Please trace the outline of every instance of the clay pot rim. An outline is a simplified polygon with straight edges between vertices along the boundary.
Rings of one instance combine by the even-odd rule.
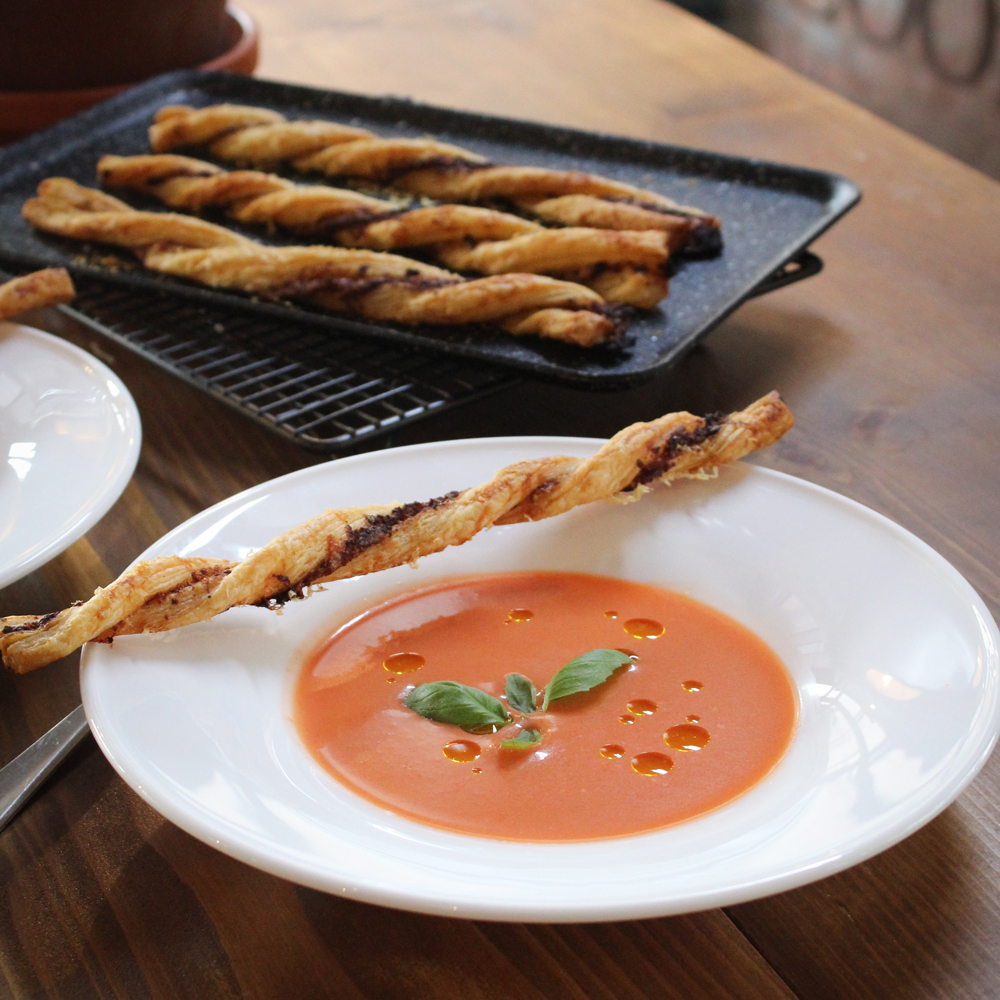
[[[0,109],[4,117],[4,131],[32,131],[45,125],[23,124],[18,118],[29,115],[38,120],[68,106],[71,110],[61,111],[60,118],[120,93],[142,81],[127,83],[91,88],[44,91],[0,91]],[[259,31],[253,18],[234,2],[228,2],[225,13],[228,19],[238,27],[239,34],[234,44],[224,53],[196,68],[210,71],[227,70],[251,74],[256,65],[259,47]],[[54,118],[45,122],[50,125]]]

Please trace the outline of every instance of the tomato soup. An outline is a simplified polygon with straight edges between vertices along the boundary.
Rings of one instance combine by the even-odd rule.
[[[796,727],[797,703],[791,678],[775,653],[751,631],[707,605],[651,585],[577,573],[517,572],[454,579],[397,596],[340,628],[307,660],[294,694],[294,720],[304,745],[327,771],[358,794],[403,816],[447,830],[507,840],[576,841],[638,834],[690,819],[728,802],[760,781],[783,756]],[[417,684],[449,680],[486,691],[505,705],[505,679],[510,672],[527,676],[540,691],[565,663],[592,649],[619,649],[629,661],[593,689],[551,701],[548,711],[523,715],[510,707],[511,724],[471,731],[422,717],[403,703]],[[528,727],[540,733],[539,742],[518,750],[500,746]]]

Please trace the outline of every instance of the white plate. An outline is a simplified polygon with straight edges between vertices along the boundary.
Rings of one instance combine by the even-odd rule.
[[[541,522],[497,528],[411,567],[338,583],[278,616],[260,609],[236,609],[209,623],[155,636],[126,637],[85,651],[81,681],[88,716],[104,752],[129,784],[170,820],[228,854],[293,881],[349,897],[423,912],[509,920],[568,921],[644,918],[730,904],[808,883],[867,858],[916,830],[951,802],[985,762],[998,732],[998,630],[976,593],[949,564],[919,540],[872,511],[806,482],[744,465],[725,470],[718,480],[660,487],[637,504],[596,504]],[[652,582],[691,594],[751,627],[780,654],[794,678],[801,703],[801,724],[785,758],[764,782],[727,806],[694,821],[633,838],[570,844],[509,843],[448,833],[409,821],[355,796],[320,768],[302,747],[289,720],[291,686],[303,657],[326,632],[365,605],[402,589],[454,574],[516,568],[578,570]],[[169,534],[145,554],[203,554],[234,559],[326,507],[425,499],[488,478],[497,468],[525,458],[593,452],[602,442],[587,439],[525,438],[451,442],[380,452],[311,468],[260,486],[214,507]]]
[[[0,327],[0,588],[40,567],[78,539],[104,515],[126,487],[138,459],[141,437],[139,413],[125,386],[111,370],[83,350],[59,338],[29,327],[5,322]]]

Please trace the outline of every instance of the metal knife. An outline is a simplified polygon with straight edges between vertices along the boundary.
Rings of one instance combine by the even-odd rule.
[[[49,775],[78,743],[90,732],[83,708],[81,704],[18,756],[0,770],[0,831],[4,828],[19,812]]]

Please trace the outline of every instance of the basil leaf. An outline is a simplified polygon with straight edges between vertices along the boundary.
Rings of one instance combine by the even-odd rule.
[[[550,701],[573,694],[590,690],[607,680],[620,667],[629,663],[629,656],[613,649],[594,649],[571,660],[558,671],[546,687],[542,710],[547,712]]]
[[[501,701],[482,690],[451,681],[441,681],[422,684],[414,688],[403,701],[404,706],[431,720],[466,727],[491,726],[503,726],[511,720]]]
[[[511,739],[505,740],[500,744],[501,748],[514,749],[519,750],[530,749],[542,741],[542,735],[538,730],[528,729],[523,729],[517,736]]]
[[[506,694],[508,705],[523,714],[530,714],[536,711],[537,703],[536,699],[538,693],[530,679],[520,674],[513,673],[506,676]]]

